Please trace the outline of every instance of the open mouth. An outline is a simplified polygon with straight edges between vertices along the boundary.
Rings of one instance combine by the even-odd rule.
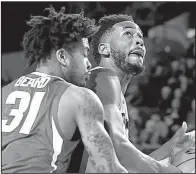
[[[134,50],[132,51],[131,51],[129,55],[135,55],[142,58],[143,60],[144,56],[144,51],[142,50]]]

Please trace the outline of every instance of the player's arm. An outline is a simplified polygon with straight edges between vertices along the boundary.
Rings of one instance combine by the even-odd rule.
[[[119,93],[120,89],[118,88],[119,84],[115,81],[117,80],[115,76],[114,76],[109,75],[108,78],[104,76],[104,77],[99,78],[99,76],[97,76],[96,83],[97,81],[97,85],[94,90],[101,100],[103,104],[104,108],[104,113],[105,119],[109,133],[114,145],[115,150],[117,154],[117,156],[120,162],[128,171],[129,172],[147,172],[151,173],[170,172],[179,172],[179,170],[172,166],[168,165],[168,164],[163,162],[159,162],[150,157],[151,156],[146,155],[137,149],[126,137],[123,131],[123,122],[121,118],[122,117],[120,111],[118,107],[119,99],[120,94]]]
[[[184,122],[182,126],[169,141],[164,144],[158,149],[154,151],[150,154],[151,157],[157,160],[161,160],[167,157],[173,156],[172,155],[172,149],[179,146],[179,145],[183,145],[182,146],[184,149],[186,145],[190,143],[191,144],[193,142],[188,134],[185,133],[187,129],[187,126],[185,122]]]
[[[119,119],[121,116],[120,112],[117,106],[113,104],[108,105],[104,106],[105,114],[106,117],[108,117],[107,122],[109,129],[110,134],[117,154],[117,156],[120,162],[128,171],[129,172],[138,172],[147,173],[145,172],[154,173],[178,173],[179,171],[177,168],[167,163],[161,161],[157,161],[154,159],[138,150],[125,136],[122,130],[123,130],[122,124],[122,119]]]
[[[103,121],[104,123],[103,116],[103,107],[99,99],[93,92],[88,89],[80,88],[81,89],[78,94],[78,99],[76,119],[76,123],[79,129],[81,134],[82,140],[88,153],[92,163],[97,172],[105,172],[112,173],[110,172],[123,173],[127,173],[127,172],[124,167],[121,166],[118,160],[111,140],[108,134],[104,128]]]

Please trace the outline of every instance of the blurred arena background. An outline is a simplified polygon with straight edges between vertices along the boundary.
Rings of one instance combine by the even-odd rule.
[[[189,131],[195,129],[195,37],[195,2],[103,2],[64,2],[1,2],[1,59],[2,63],[1,70],[1,85],[2,87],[22,75],[33,71],[36,67],[26,68],[27,61],[23,58],[21,43],[23,35],[28,29],[25,23],[31,15],[41,14],[44,8],[51,4],[58,9],[62,6],[66,6],[67,12],[79,12],[84,8],[85,15],[98,19],[106,14],[121,13],[132,14],[135,21],[141,28],[144,34],[147,51],[146,60],[146,68],[145,72],[131,80],[126,95],[125,94],[131,121],[130,130],[130,140],[141,150],[145,153],[149,153],[168,140],[181,125],[183,121],[187,122]],[[90,59],[93,63],[93,66],[96,66],[91,56]]]

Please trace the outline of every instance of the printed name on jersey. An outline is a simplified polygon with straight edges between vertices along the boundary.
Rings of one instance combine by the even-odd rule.
[[[32,78],[24,76],[23,76],[21,77],[17,80],[17,81],[14,86],[30,87],[37,88],[44,88],[48,83],[51,79],[52,78],[47,76],[47,77]]]

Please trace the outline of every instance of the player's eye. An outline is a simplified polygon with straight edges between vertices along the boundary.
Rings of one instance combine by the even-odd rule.
[[[131,36],[132,38],[133,34],[129,31],[128,31],[124,33],[126,34],[124,35]]]
[[[143,36],[140,34],[137,35],[142,39],[143,39]]]

